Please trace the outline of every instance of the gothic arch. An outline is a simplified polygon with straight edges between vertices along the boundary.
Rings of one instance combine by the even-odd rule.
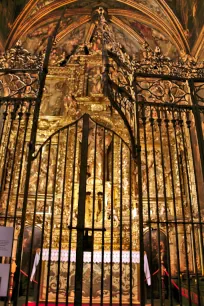
[[[163,21],[162,18],[157,15],[144,5],[143,4],[139,4],[129,0],[118,0],[117,2],[124,4],[128,6],[136,9],[143,14],[134,13],[128,10],[118,9],[108,9],[111,16],[113,13],[112,19],[113,23],[117,24],[118,27],[122,26],[129,34],[137,39],[141,44],[144,40],[137,33],[134,29],[130,31],[129,27],[123,23],[119,25],[119,21],[117,20],[115,16],[123,16],[135,18],[139,21],[158,30],[169,38],[178,51],[183,50],[188,53],[189,51],[189,47],[185,37],[184,33],[180,24],[178,20],[171,10],[169,9],[168,5],[160,4],[162,10],[167,16],[169,22]],[[6,44],[6,48],[13,46],[17,40],[21,38],[21,36],[30,31],[32,29],[33,31],[37,23],[38,27],[40,22],[44,17],[48,17],[51,12],[55,12],[56,16],[56,10],[66,5],[76,2],[75,0],[65,0],[59,3],[52,3],[44,7],[38,11],[32,14],[32,10],[37,3],[32,0],[30,0],[22,12],[16,20],[8,38]],[[89,21],[88,15],[91,13],[91,9],[81,8],[79,13],[79,9],[72,9],[72,16],[74,12],[78,15],[86,15],[81,21],[80,25]],[[60,38],[69,33],[72,27],[70,24],[63,32],[58,34]],[[72,28],[76,28],[74,24]]]

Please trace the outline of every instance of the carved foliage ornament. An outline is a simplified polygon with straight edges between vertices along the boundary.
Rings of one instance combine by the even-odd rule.
[[[136,73],[145,73],[158,75],[161,74],[180,77],[189,78],[202,78],[204,75],[204,62],[198,62],[195,58],[190,55],[186,54],[185,51],[181,52],[181,57],[176,61],[172,61],[170,58],[163,56],[159,47],[156,47],[154,52],[152,51],[146,42],[143,46],[143,58],[140,62],[133,59],[131,61],[124,63]]]
[[[40,70],[42,67],[43,59],[43,55],[41,54],[35,55],[31,55],[27,50],[23,48],[21,43],[22,42],[18,41],[15,47],[12,48],[8,50],[4,53],[0,55],[0,69],[35,69]]]

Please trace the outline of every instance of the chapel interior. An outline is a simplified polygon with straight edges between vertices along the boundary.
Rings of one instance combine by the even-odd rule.
[[[17,306],[54,305],[78,306],[133,305],[149,306],[204,305],[204,183],[204,122],[204,0],[1,0],[0,8],[0,228],[13,227],[11,252],[10,257],[1,254],[3,238],[0,233],[0,304]],[[3,272],[7,265],[9,273]]]

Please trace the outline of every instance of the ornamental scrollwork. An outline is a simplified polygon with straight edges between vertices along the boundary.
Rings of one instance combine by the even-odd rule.
[[[36,74],[29,73],[29,71],[25,73],[17,72],[8,73],[2,72],[2,74],[0,70],[0,96],[3,97],[16,97],[20,98],[27,97],[36,97],[37,93],[38,93],[39,83],[39,79],[37,74],[35,73]]]
[[[24,97],[34,98],[37,96],[39,87],[39,72],[42,68],[44,54],[33,55],[23,48],[20,41],[16,45],[16,46],[8,50],[4,53],[0,55],[0,96],[10,98],[26,98]]]
[[[199,105],[202,106],[204,106],[204,83],[200,82],[201,83],[197,82],[195,84],[194,82],[195,94],[195,95]]]
[[[146,78],[142,78],[142,79],[137,81],[137,89],[138,101],[146,102],[165,103],[188,105],[190,104],[190,98],[189,87],[188,87],[186,82],[178,81],[174,81],[158,79],[152,79],[150,80]]]

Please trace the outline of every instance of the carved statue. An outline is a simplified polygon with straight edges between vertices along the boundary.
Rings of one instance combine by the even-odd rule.
[[[102,74],[101,67],[97,66],[99,67],[92,68],[90,71],[89,78],[89,82],[90,94],[102,94],[103,90],[102,85]]]
[[[72,116],[76,119],[79,114],[79,112],[76,99],[75,99],[74,95],[67,95],[63,98],[64,114],[65,116],[72,117]]]

